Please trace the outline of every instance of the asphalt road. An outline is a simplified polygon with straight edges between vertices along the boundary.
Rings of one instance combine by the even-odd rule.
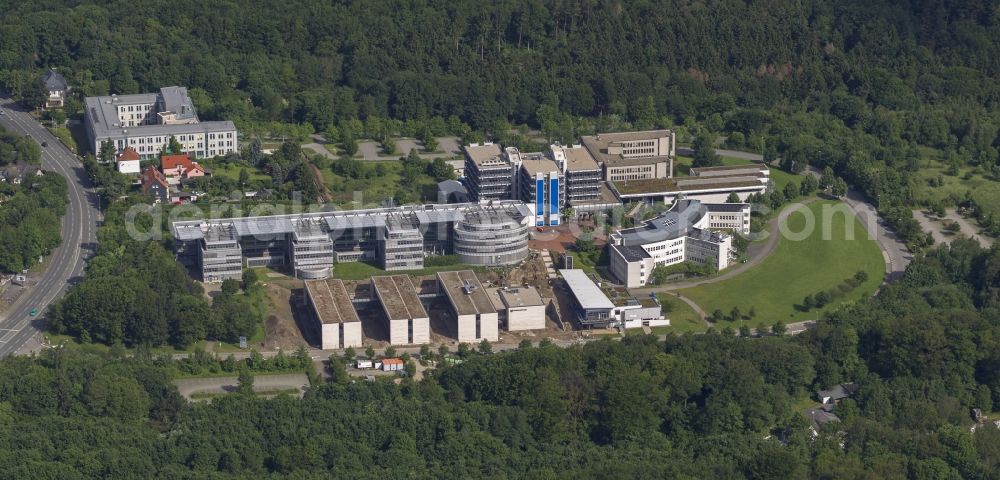
[[[55,137],[31,117],[19,106],[14,105],[9,98],[0,97],[0,107],[4,112],[0,117],[0,123],[8,132],[31,136],[40,144],[45,141],[48,147],[41,147],[42,167],[48,174],[56,173],[67,178],[69,202],[62,226],[62,243],[54,252],[44,259],[48,266],[35,285],[28,288],[6,312],[0,316],[0,357],[14,354],[29,340],[40,332],[45,309],[65,292],[68,287],[82,278],[86,260],[96,251],[97,243],[96,230],[101,217],[98,207],[98,199],[80,161]],[[30,317],[30,311],[36,307],[40,313],[37,317]]]

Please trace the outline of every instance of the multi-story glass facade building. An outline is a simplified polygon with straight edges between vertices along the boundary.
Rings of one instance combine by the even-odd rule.
[[[288,269],[297,276],[304,278],[325,278],[335,263],[373,259],[386,270],[410,270],[422,268],[424,256],[456,253],[464,264],[493,265],[518,263],[527,256],[527,229],[533,216],[531,209],[520,201],[497,201],[489,205],[475,204],[427,205],[361,210],[174,222],[172,226],[175,253],[180,262],[197,267],[205,281],[219,281],[229,278],[240,278],[243,268],[263,266]]]

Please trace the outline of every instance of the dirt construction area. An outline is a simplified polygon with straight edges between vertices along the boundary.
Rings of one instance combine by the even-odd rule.
[[[313,335],[317,336],[316,344],[318,344],[318,332],[313,332],[315,326],[309,320],[304,309],[298,308],[292,308],[304,304],[304,293],[303,282],[291,278],[267,282],[266,293],[270,303],[270,310],[265,321],[265,335],[264,348],[270,350],[282,349],[286,351],[293,350],[301,346],[309,346],[307,338]]]
[[[501,328],[500,343],[517,343],[525,339],[537,341],[542,338],[569,339],[579,334],[568,318],[572,309],[571,301],[557,279],[551,279],[541,252],[533,249],[527,259],[520,265],[477,270],[477,276],[484,288],[531,286],[536,288],[546,306],[546,330],[509,332]],[[269,303],[264,325],[265,337],[262,343],[256,343],[250,346],[267,352],[277,350],[292,351],[301,346],[319,348],[321,343],[319,326],[311,309],[306,306],[303,281],[275,272],[267,272],[265,280],[265,292]],[[434,275],[411,277],[416,292],[420,297],[431,321],[431,344],[434,349],[439,345],[457,346],[456,327],[450,305],[444,296],[434,297],[437,292],[437,281]],[[384,312],[367,280],[343,281],[348,294],[356,300],[355,307],[362,324],[362,333],[365,346],[370,345],[374,348],[386,348],[389,338]],[[208,296],[217,295],[218,284],[205,284]],[[455,270],[470,268],[456,264]],[[571,232],[559,232],[560,237]]]

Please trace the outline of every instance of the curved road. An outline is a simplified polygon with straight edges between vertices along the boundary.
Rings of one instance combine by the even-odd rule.
[[[865,198],[857,189],[851,188],[842,200],[848,205],[868,233],[870,238],[876,241],[882,252],[885,263],[886,275],[884,282],[890,283],[901,278],[907,266],[913,258],[906,245],[895,233],[887,228],[886,223],[879,215],[875,206]],[[715,283],[729,279],[758,264],[770,255],[777,246],[779,225],[788,215],[816,199],[814,198],[788,205],[775,217],[770,220],[767,228],[769,236],[763,244],[753,242],[749,248],[750,259],[747,263],[736,266],[720,275],[706,279],[687,281],[652,287],[633,289],[636,294],[643,294],[673,291],[700,285]],[[756,154],[742,152],[726,151],[716,149],[716,153],[758,162],[763,158]],[[797,334],[812,326],[816,321],[805,321],[790,325],[789,334]],[[676,292],[672,292],[675,296],[689,305],[708,322],[704,312],[696,303]],[[821,174],[818,169],[811,167],[804,173],[818,178]],[[741,152],[744,155],[732,155]]]
[[[815,198],[805,199],[805,200],[787,205],[774,217],[767,222],[767,236],[763,243],[758,242],[749,244],[747,255],[751,258],[745,263],[739,264],[726,270],[722,274],[708,278],[672,283],[651,287],[635,288],[630,291],[639,294],[644,294],[677,290],[689,288],[701,285],[710,284],[730,279],[757,265],[767,258],[776,249],[779,238],[779,226],[790,214],[816,200]]]
[[[59,174],[67,179],[69,200],[62,227],[62,243],[45,260],[47,267],[36,283],[28,288],[9,309],[0,316],[0,357],[14,354],[29,340],[41,331],[41,315],[31,318],[30,313],[34,307],[41,313],[71,285],[82,277],[87,260],[93,255],[97,246],[96,229],[101,216],[91,182],[79,160],[54,136],[8,98],[0,96],[0,108],[4,112],[0,117],[0,123],[8,132],[30,136],[40,144],[45,141],[48,146],[41,148],[42,167],[49,174]]]

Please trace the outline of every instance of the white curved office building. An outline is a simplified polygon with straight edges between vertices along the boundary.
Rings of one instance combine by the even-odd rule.
[[[456,224],[454,232],[454,251],[458,256],[461,263],[484,266],[514,264],[522,261],[528,256],[528,226],[520,219],[491,210],[468,211],[463,220]]]
[[[670,210],[633,228],[619,230],[612,234],[609,239],[610,269],[618,281],[630,288],[647,285],[656,266],[676,264],[687,261],[699,263],[714,262],[719,270],[726,268],[732,255],[732,237],[728,232],[748,233],[750,225],[750,205],[742,203],[704,204],[697,200],[678,200]]]

